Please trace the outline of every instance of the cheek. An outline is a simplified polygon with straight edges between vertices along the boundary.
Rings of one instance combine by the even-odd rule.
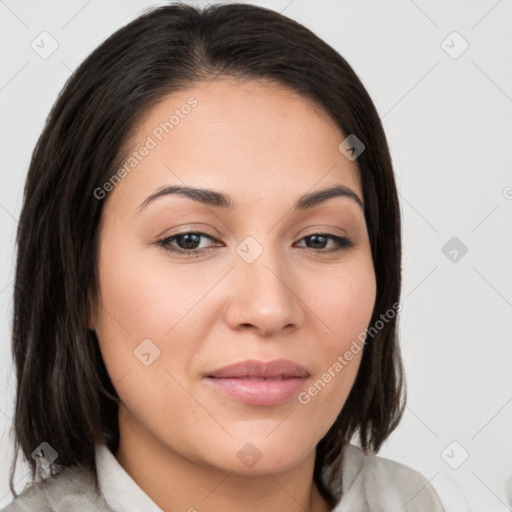
[[[101,294],[96,329],[100,350],[111,380],[123,404],[148,429],[153,425],[168,425],[169,433],[174,435],[169,421],[175,408],[186,407],[187,397],[173,378],[183,381],[176,368],[186,368],[191,354],[187,336],[193,336],[192,331],[183,332],[189,321],[189,316],[185,316],[188,304],[195,298],[194,287],[181,275],[173,274],[172,283],[166,280],[166,272],[132,248],[123,250],[113,244],[102,251],[99,277]]]
[[[162,389],[177,386],[169,374],[173,375],[181,381],[201,341],[207,337],[208,323],[205,319],[204,310],[208,301],[204,299],[206,292],[214,286],[219,277],[215,272],[199,273],[192,264],[186,268],[171,271],[164,258],[155,258],[153,249],[119,246],[112,235],[107,246],[102,247],[99,279],[101,296],[96,331],[105,363],[114,386],[122,380],[122,385],[118,392],[120,396],[129,385],[127,381],[140,382],[134,395],[147,396],[149,400],[157,401]]]
[[[315,378],[299,397],[299,401],[310,414],[310,418],[315,417],[318,430],[330,427],[343,407],[355,381],[364,349],[363,334],[368,326],[372,316],[376,295],[376,280],[370,253],[360,253],[355,255],[353,260],[348,261],[335,274],[331,272],[330,276],[317,275],[315,282],[315,293],[310,295],[308,305],[319,320],[318,324],[322,331],[321,341],[315,348],[320,364]]]
[[[376,293],[376,281],[372,261],[367,255],[356,256],[353,263],[342,267],[337,273],[322,278],[317,277],[315,281],[315,293],[310,295],[311,310],[318,316],[326,330],[325,341],[322,345],[327,352],[343,350],[366,329],[370,321],[375,303]]]
[[[114,329],[124,328],[125,333],[130,333],[132,340],[149,338],[161,341],[170,339],[166,335],[181,323],[182,319],[188,321],[189,314],[202,298],[207,290],[215,283],[215,275],[202,273],[191,267],[171,268],[164,258],[154,256],[164,249],[141,247],[130,247],[117,251],[112,246],[105,248],[100,269],[100,286],[102,302],[106,311],[100,311],[105,321],[105,325],[109,325]]]

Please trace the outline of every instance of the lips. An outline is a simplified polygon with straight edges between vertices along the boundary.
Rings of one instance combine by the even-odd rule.
[[[309,377],[310,373],[306,368],[292,361],[281,359],[267,362],[262,362],[255,360],[248,360],[230,365],[214,371],[208,374],[207,377],[218,378],[235,378],[258,379],[268,379],[299,378]]]
[[[277,405],[287,402],[303,388],[305,383],[311,375],[307,368],[292,361],[283,359],[266,362],[250,360],[232,364],[205,374],[203,379],[215,389],[225,395],[236,400],[250,405],[263,406]]]

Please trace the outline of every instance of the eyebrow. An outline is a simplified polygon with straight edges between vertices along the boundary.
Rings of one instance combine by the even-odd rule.
[[[137,210],[137,214],[150,203],[163,196],[174,195],[181,195],[209,206],[223,208],[233,212],[241,207],[227,194],[210,189],[181,186],[167,186],[157,190],[143,201]],[[364,210],[364,204],[357,194],[348,187],[341,185],[336,185],[331,187],[307,193],[301,196],[296,202],[293,207],[294,212],[308,209],[318,205],[332,198],[339,197],[345,197],[353,200]]]

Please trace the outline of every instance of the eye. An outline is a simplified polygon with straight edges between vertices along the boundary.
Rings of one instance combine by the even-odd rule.
[[[200,245],[201,238],[206,238],[219,242],[215,238],[203,232],[187,232],[171,236],[158,241],[157,244],[170,252],[184,255],[187,257],[199,256],[211,249],[211,247],[198,249],[198,245]],[[173,246],[172,243],[176,243],[179,247]]]
[[[321,253],[331,253],[346,250],[354,245],[353,241],[348,238],[326,233],[314,233],[305,237],[301,240],[309,240],[311,244],[307,244],[307,248],[320,249],[324,249],[324,245],[330,240],[335,241],[335,247],[328,250],[321,251]],[[319,250],[314,252],[320,252]]]
[[[204,232],[186,232],[174,235],[157,241],[157,245],[172,253],[183,255],[186,257],[195,257],[200,256],[215,248],[211,246],[207,247],[200,247],[202,237],[220,243],[222,243],[214,237]],[[313,233],[301,239],[301,242],[306,240],[306,248],[321,254],[337,252],[345,250],[353,246],[353,241],[348,238],[326,233]],[[324,246],[330,241],[334,242],[334,247],[326,250]]]

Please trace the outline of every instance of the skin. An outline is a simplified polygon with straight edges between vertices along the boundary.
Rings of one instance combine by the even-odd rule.
[[[308,404],[301,404],[296,397],[281,405],[257,406],[240,403],[207,386],[202,374],[249,358],[266,361],[284,357],[309,368],[311,375],[305,390],[325,373],[369,324],[375,301],[376,283],[363,209],[352,198],[335,197],[307,210],[292,213],[291,207],[302,194],[334,185],[345,185],[363,199],[358,167],[337,149],[346,136],[319,106],[280,85],[262,80],[238,81],[225,77],[165,97],[139,121],[132,142],[139,149],[154,129],[192,96],[199,102],[106,197],[101,225],[99,253],[99,293],[91,318],[109,375],[123,403],[119,410],[120,442],[115,458],[162,510],[255,511],[329,511],[329,507],[312,480],[316,445],[330,428],[343,406],[356,377],[362,353],[357,354]],[[240,208],[232,212],[178,195],[162,196],[137,211],[146,198],[165,184],[211,188],[230,195]],[[198,257],[174,254],[156,243],[171,235],[203,231],[215,238],[201,237],[192,248],[211,248]],[[235,250],[247,235],[253,237],[264,251],[249,265]],[[160,350],[160,355],[147,367],[133,354],[143,339],[150,339]],[[316,232],[348,237],[354,245],[338,252],[325,253],[338,245],[335,239],[325,238],[315,245],[308,236]],[[251,468],[244,465],[236,455],[250,441],[262,456]],[[179,237],[168,245],[193,252]]]

